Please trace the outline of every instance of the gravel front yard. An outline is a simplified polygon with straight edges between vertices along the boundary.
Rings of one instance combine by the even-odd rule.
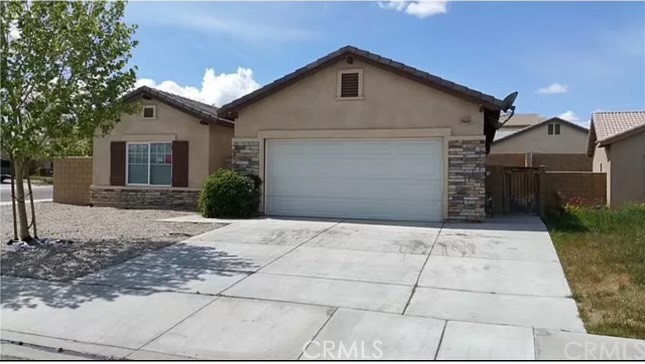
[[[61,244],[43,245],[33,249],[12,252],[7,250],[7,243],[13,236],[13,224],[11,206],[0,206],[1,222],[0,266],[2,274],[43,279],[65,281],[85,275],[188,238],[223,226],[223,224],[158,222],[155,220],[191,214],[186,212],[159,210],[128,210],[100,207],[77,206],[52,203],[36,203],[37,226],[40,238],[53,238],[71,240],[73,244]]]

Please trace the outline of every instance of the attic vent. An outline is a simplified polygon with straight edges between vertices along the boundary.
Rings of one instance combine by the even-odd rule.
[[[362,70],[344,70],[339,71],[339,75],[338,98],[357,98],[362,97]]]
[[[143,109],[143,118],[156,118],[156,107],[154,106],[144,106]]]

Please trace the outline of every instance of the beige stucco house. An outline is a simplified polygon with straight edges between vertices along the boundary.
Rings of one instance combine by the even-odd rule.
[[[587,146],[589,156],[593,157],[593,172],[605,172],[607,177],[607,201],[610,206],[617,207],[630,202],[645,202],[645,111],[618,111],[616,112],[596,112],[592,114]]]
[[[199,190],[205,177],[220,168],[229,166],[231,155],[231,140],[233,136],[233,123],[218,116],[216,107],[144,86],[136,89],[124,97],[127,102],[140,102],[141,112],[133,115],[124,114],[111,132],[104,136],[98,134],[94,141],[93,160],[93,178],[90,194],[91,204],[102,206],[135,207],[161,207],[194,209]]]
[[[496,136],[487,161],[487,165],[495,165],[535,167],[544,165],[547,170],[558,171],[591,171],[592,159],[586,155],[588,130],[580,125],[556,117],[552,117],[529,125],[507,134],[503,134],[505,127],[498,130],[503,132],[501,137]]]
[[[352,47],[344,47],[250,94],[221,107],[217,114],[221,117],[235,121],[232,166],[238,171],[260,175],[264,182],[262,212],[273,215],[437,221],[447,219],[480,220],[484,218],[486,151],[493,139],[501,109],[509,109],[504,101],[383,57]]]

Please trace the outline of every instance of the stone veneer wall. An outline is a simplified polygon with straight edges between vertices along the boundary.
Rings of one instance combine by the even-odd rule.
[[[157,188],[135,187],[111,186],[90,186],[90,203],[96,206],[105,206],[122,208],[145,209],[165,209],[195,211],[197,210],[197,203],[200,189],[190,188]]]
[[[243,174],[250,174],[259,175],[260,142],[257,140],[237,140],[233,139],[232,169]]]
[[[485,217],[485,195],[486,163],[485,140],[450,140],[448,155],[449,160],[448,177],[448,220],[482,221]]]

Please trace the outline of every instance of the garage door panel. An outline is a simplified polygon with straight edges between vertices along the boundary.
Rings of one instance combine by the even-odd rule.
[[[383,200],[365,199],[323,199],[306,197],[292,198],[286,197],[284,198],[276,198],[272,200],[273,209],[280,212],[281,215],[290,216],[303,216],[303,211],[307,212],[305,216],[328,217],[360,218],[375,219],[398,220],[420,220],[419,216],[427,216],[428,205],[441,204],[441,200],[415,200],[409,201],[403,205],[399,205],[400,201],[384,199]]]
[[[372,178],[417,178],[442,179],[441,171],[443,166],[443,160],[427,158],[414,159],[406,156],[403,163],[399,160],[374,156],[368,158],[350,157],[327,159],[299,155],[301,156],[280,156],[269,163],[268,177],[278,177],[279,172],[287,168],[292,168],[291,175],[300,177],[319,178],[327,176],[350,177],[356,175],[357,164],[361,169],[362,176]]]
[[[348,140],[269,140],[267,144],[266,179],[266,205],[268,214],[285,215],[414,220],[439,221],[442,215],[443,177],[443,144],[440,139],[408,140],[381,139],[377,140]]]
[[[418,184],[423,184],[429,186],[441,184],[441,180],[436,179],[410,180],[400,179],[376,180],[372,178],[355,178],[342,180],[321,177],[313,182],[314,180],[293,179],[284,181],[279,184],[269,184],[268,194],[273,197],[285,197],[289,196],[298,197],[339,198],[373,198],[378,195],[380,200],[386,198],[393,199],[414,200],[426,197],[437,200],[441,199],[442,193],[440,189],[424,188]]]

